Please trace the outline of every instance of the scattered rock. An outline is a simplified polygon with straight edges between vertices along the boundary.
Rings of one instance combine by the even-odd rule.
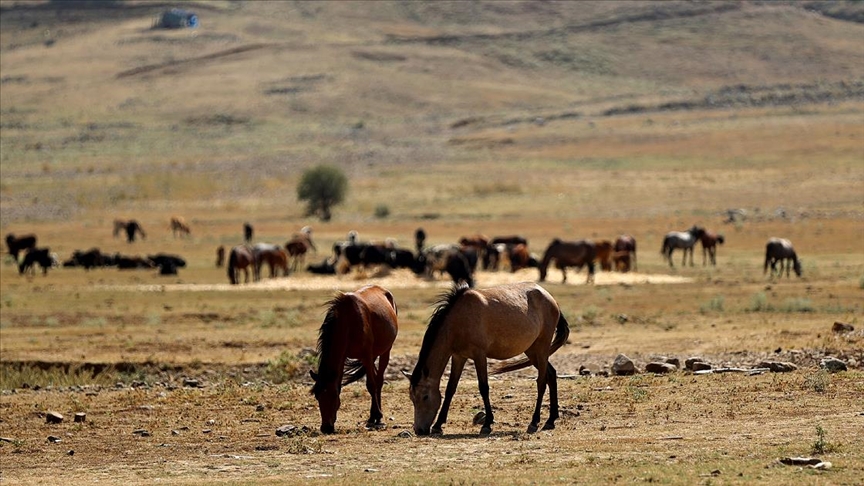
[[[685,360],[685,366],[686,370],[697,371],[693,369],[694,363],[700,362],[704,362],[704,360],[700,357],[690,357]]]
[[[712,365],[708,363],[701,361],[697,361],[690,364],[689,369],[695,372],[700,371],[707,371],[712,370]]]
[[[481,425],[485,423],[486,415],[484,411],[479,411],[473,418],[473,424],[476,425]]]
[[[602,377],[608,377],[609,375],[609,371],[607,370],[601,370],[597,372],[596,375]]]
[[[73,456],[75,452],[73,451],[75,450],[70,450],[66,453],[68,454],[66,455]]]
[[[200,387],[200,382],[196,379],[189,378],[185,378],[183,381],[183,385],[187,387],[191,387],[195,388]]]
[[[680,368],[681,364],[680,359],[676,357],[671,357],[673,358],[667,358],[664,363],[670,364],[676,367],[676,369]]]
[[[145,429],[137,429],[132,432],[132,433],[141,437],[147,437],[151,436],[150,432]]]
[[[64,419],[63,415],[58,412],[52,411],[46,412],[46,423],[51,424],[57,424],[62,423]]]
[[[79,413],[75,413],[74,418],[75,419],[73,419],[75,423],[81,423],[85,422],[86,418],[86,413],[82,412],[77,412]]]
[[[847,371],[847,366],[845,362],[839,359],[832,357],[827,357],[822,359],[820,363],[820,367],[830,372]]]
[[[51,443],[57,443],[62,442],[61,438],[52,435],[47,437],[47,441]]]
[[[634,363],[627,356],[623,354],[619,354],[615,359],[611,368],[613,374],[620,376],[625,376],[632,375],[636,373],[636,368]]]
[[[263,412],[265,409],[265,405],[261,404],[258,404],[256,407],[256,411],[259,412]]]
[[[664,374],[671,373],[677,371],[677,367],[668,363],[652,362],[645,365],[645,371],[648,373]]]
[[[579,375],[582,376],[590,376],[591,374],[591,370],[586,367],[583,364],[579,369]]]
[[[403,430],[397,434],[397,437],[402,438],[410,438],[414,437],[413,433],[407,430]]]
[[[789,372],[797,370],[797,366],[793,363],[773,361],[762,361],[755,367],[760,368],[768,368],[772,372]]]
[[[808,466],[809,468],[814,469],[823,470],[827,470],[832,468],[832,463],[827,461],[824,461],[817,464],[815,464]]]
[[[283,425],[276,429],[275,434],[280,437],[291,437],[308,434],[309,428],[305,426],[298,427],[291,425]]]
[[[838,321],[833,323],[832,330],[835,333],[848,333],[854,331],[854,325],[843,323]]]

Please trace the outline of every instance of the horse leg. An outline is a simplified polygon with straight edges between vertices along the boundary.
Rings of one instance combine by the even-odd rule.
[[[709,251],[703,244],[702,251],[703,249],[703,267],[706,266],[707,255]]]
[[[487,436],[491,434],[491,426],[494,422],[494,418],[489,396],[488,372],[487,367],[487,359],[485,354],[473,358],[478,381],[478,387],[484,403],[485,419],[484,423],[480,431],[480,436]]]
[[[370,357],[363,360],[363,365],[366,371],[366,387],[371,399],[370,414],[366,424],[369,429],[382,427],[382,423],[383,413],[381,407],[381,390],[383,387],[383,371],[389,361],[389,354],[381,356],[378,369],[376,370],[374,364],[374,358]]]
[[[555,428],[555,422],[559,417],[559,409],[557,389],[557,372],[551,363],[547,362],[547,381],[550,394],[550,416],[544,425],[542,430],[551,430]]]
[[[538,359],[534,366],[538,369],[537,386],[537,398],[534,411],[531,422],[527,429],[527,433],[535,433],[538,429],[543,398],[547,385],[548,361]]]
[[[562,283],[566,283],[567,279],[566,268],[566,266],[562,266],[561,268],[563,279],[562,278]]]
[[[431,430],[431,434],[442,434],[442,426],[446,423],[451,402],[456,390],[467,359],[463,357],[454,355],[452,358],[450,375],[445,392],[445,397],[437,420]]]
[[[588,276],[586,282],[586,284],[590,284],[594,282],[595,267],[593,261],[592,261],[588,263]]]

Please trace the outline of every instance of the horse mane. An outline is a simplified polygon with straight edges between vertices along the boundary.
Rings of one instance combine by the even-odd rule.
[[[410,379],[411,386],[416,386],[419,382],[422,374],[422,370],[429,356],[432,347],[437,338],[439,332],[451,309],[461,296],[471,288],[463,281],[453,286],[451,290],[440,295],[435,308],[431,317],[424,336],[419,354],[417,363]]]
[[[333,336],[337,328],[338,316],[338,305],[345,299],[347,294],[341,292],[325,304],[328,308],[327,312],[319,331],[319,335],[317,343],[316,352],[318,358],[319,368],[318,372],[319,376],[315,384],[311,390],[313,394],[326,384],[336,374],[328,367],[322,367],[322,364],[327,362],[326,359],[332,351]]]

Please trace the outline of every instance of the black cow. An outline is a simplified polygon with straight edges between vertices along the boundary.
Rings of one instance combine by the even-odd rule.
[[[47,275],[47,271],[53,265],[53,259],[48,248],[31,248],[25,255],[23,260],[19,266],[19,274],[25,274],[29,269],[35,276],[35,269],[34,264],[38,263],[42,268],[43,275]]]
[[[92,268],[100,267],[104,266],[104,259],[102,254],[98,248],[91,248],[89,251],[83,252],[79,250],[75,250],[70,259],[63,263],[63,267],[76,267],[80,266],[88,270]]]
[[[402,268],[408,268],[413,269],[416,265],[416,260],[415,256],[411,251],[403,249],[391,249],[387,251],[386,262],[389,266],[395,269]]]
[[[314,274],[335,275],[336,271],[334,265],[327,258],[318,264],[309,264],[307,267],[307,271]]]
[[[10,233],[6,237],[6,242],[9,254],[14,257],[17,263],[18,257],[19,252],[36,248],[37,237],[32,234],[17,237]]]
[[[148,255],[147,259],[151,261],[157,267],[174,267],[176,272],[176,268],[182,268],[186,266],[186,261],[181,257],[174,255],[160,253],[155,255]]]
[[[129,269],[150,268],[154,268],[155,266],[152,261],[138,256],[132,257],[117,255],[116,259],[116,263],[119,269]]]

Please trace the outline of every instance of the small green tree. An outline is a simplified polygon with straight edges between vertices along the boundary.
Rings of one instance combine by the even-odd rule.
[[[306,216],[316,215],[323,221],[329,221],[332,215],[331,208],[344,200],[348,187],[348,180],[344,173],[337,167],[326,165],[320,165],[305,171],[297,187],[297,195],[299,200],[307,202]]]

